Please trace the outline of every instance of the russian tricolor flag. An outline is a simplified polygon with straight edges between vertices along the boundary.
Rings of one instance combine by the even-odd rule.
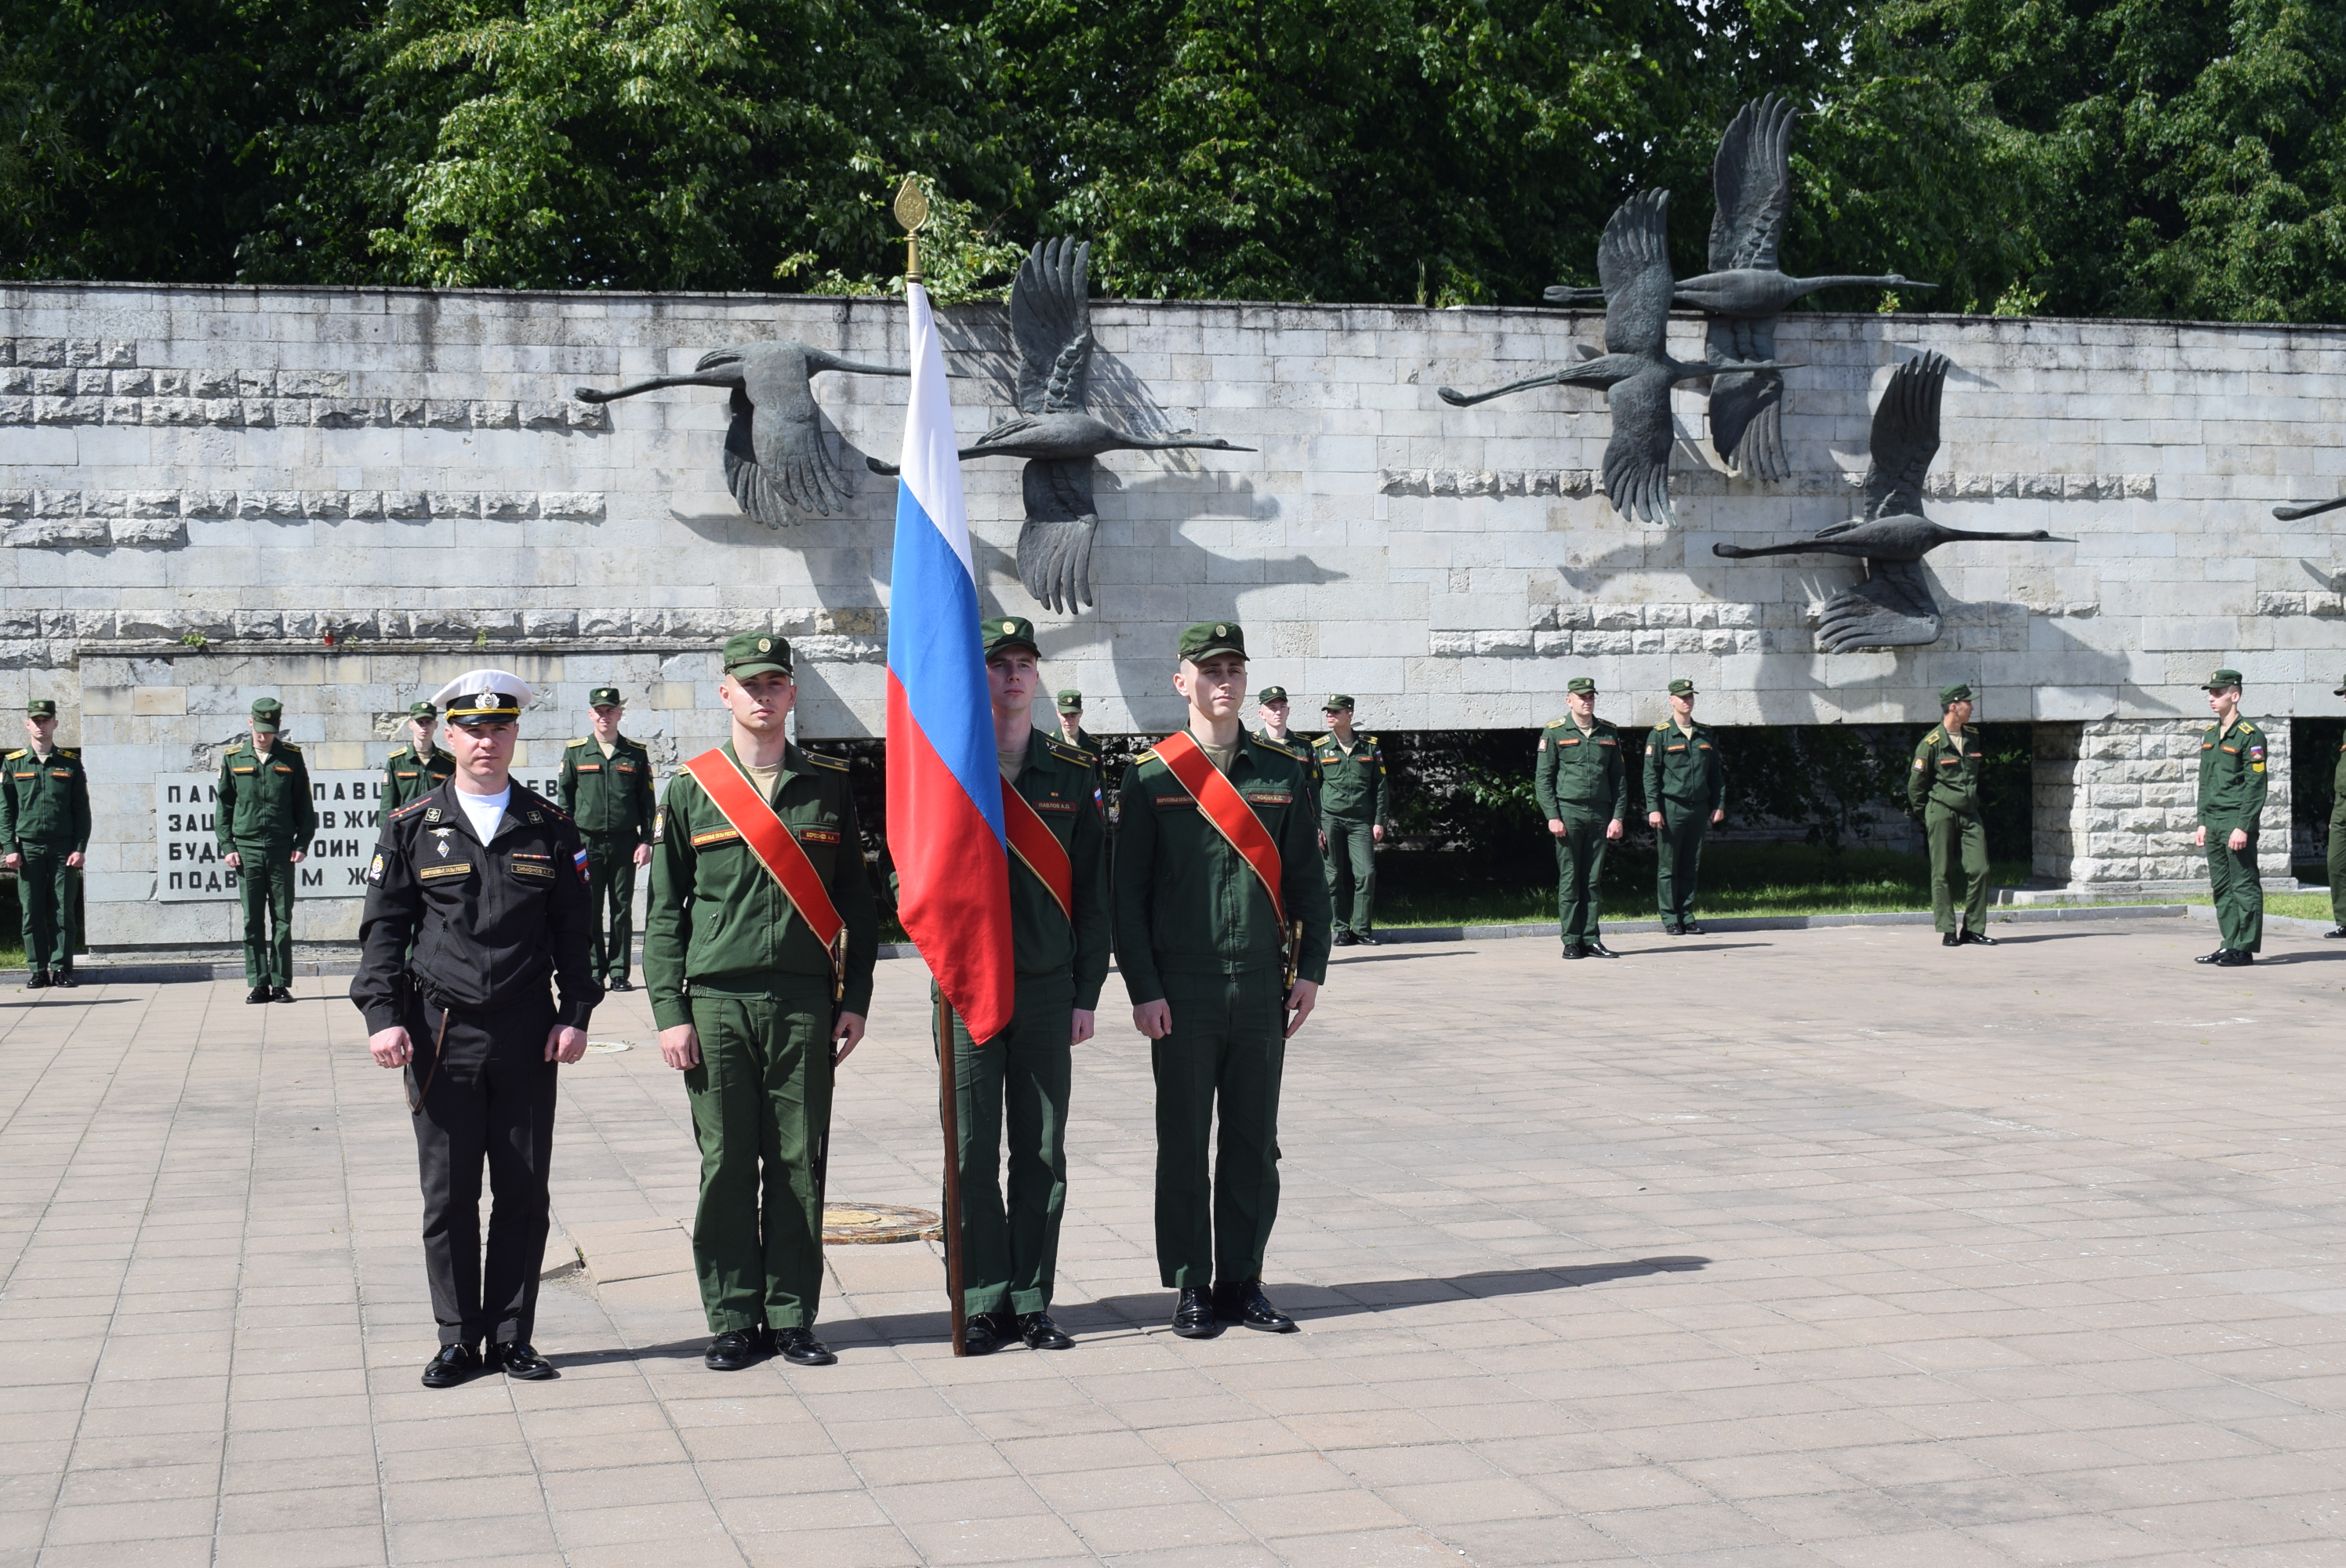
[[[889,842],[898,876],[901,921],[974,1041],[984,1043],[1008,1026],[1015,1006],[1007,852],[988,687],[979,634],[977,594],[943,352],[925,290],[910,282],[911,392],[903,452],[891,588],[886,743]]]

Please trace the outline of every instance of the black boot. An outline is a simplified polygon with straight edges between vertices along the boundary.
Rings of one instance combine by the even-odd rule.
[[[1960,944],[1996,945],[1995,940],[1980,932],[1966,928],[1962,932],[1959,939]]]
[[[482,1359],[468,1344],[444,1345],[423,1371],[421,1380],[423,1386],[435,1390],[457,1386],[470,1380],[483,1369]]]
[[[273,989],[266,985],[256,985],[249,992],[246,1001],[248,1004],[266,1004],[273,1000]]]
[[[1214,1294],[1217,1319],[1267,1332],[1286,1333],[1298,1331],[1294,1321],[1270,1303],[1261,1291],[1260,1281],[1216,1285]]]
[[[1215,1337],[1219,1331],[1212,1302],[1207,1290],[1193,1287],[1182,1287],[1178,1289],[1176,1308],[1171,1320],[1172,1330],[1177,1336],[1196,1339]]]
[[[1961,937],[1954,932],[1943,932],[1941,937],[1942,946],[1953,948],[1961,945]]]
[[[48,972],[45,970],[33,970],[28,976],[25,988],[29,990],[48,988],[53,983]]]
[[[1046,1309],[1019,1315],[1016,1321],[1019,1336],[1029,1349],[1050,1350],[1071,1349],[1075,1343],[1051,1319]]]

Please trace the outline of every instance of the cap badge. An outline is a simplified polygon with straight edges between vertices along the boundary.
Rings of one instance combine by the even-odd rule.
[[[1226,626],[1218,625],[1215,628],[1214,636],[1223,636],[1228,635],[1228,629]]]
[[[770,652],[771,647],[770,638],[760,638],[758,643],[758,651],[761,653]]]

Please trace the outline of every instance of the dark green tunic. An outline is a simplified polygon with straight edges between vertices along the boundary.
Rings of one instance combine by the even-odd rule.
[[[385,759],[381,811],[386,817],[412,801],[432,792],[454,773],[454,758],[444,748],[436,748],[426,757],[419,758],[411,745],[395,748]]]
[[[1558,868],[1559,928],[1565,944],[1595,943],[1600,940],[1600,882],[1610,823],[1624,820],[1627,810],[1627,774],[1617,729],[1596,718],[1584,731],[1568,714],[1546,725],[1536,752],[1535,795],[1546,820],[1563,822],[1565,831],[1555,840]]]
[[[79,870],[67,864],[68,856],[86,852],[92,827],[87,774],[76,751],[56,747],[43,759],[28,748],[8,752],[0,771],[0,843],[23,858],[18,872],[21,930],[28,968],[34,971],[69,972],[80,942],[77,923]]]
[[[1674,931],[1692,921],[1701,852],[1713,814],[1724,809],[1727,796],[1724,770],[1712,732],[1698,722],[1683,734],[1673,718],[1656,725],[1646,739],[1642,776],[1647,809],[1664,817],[1658,833],[1657,908],[1666,929]]]
[[[2229,729],[2211,725],[2202,735],[2198,792],[2198,820],[2206,830],[2205,850],[2223,948],[2249,952],[2260,952],[2263,896],[2257,857],[2261,817],[2270,780],[2267,737],[2255,724],[2238,718]],[[2235,829],[2247,834],[2243,848],[2229,849],[2229,835]]]
[[[305,850],[317,832],[318,819],[305,760],[299,747],[280,736],[264,757],[247,737],[222,759],[215,805],[217,836],[221,851],[239,853],[238,889],[243,917],[243,938],[247,983],[252,987],[288,988],[291,981],[291,911],[298,869],[290,860],[293,850]]]

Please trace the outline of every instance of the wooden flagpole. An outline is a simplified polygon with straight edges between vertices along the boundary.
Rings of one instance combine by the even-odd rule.
[[[956,1358],[967,1355],[967,1327],[963,1265],[963,1234],[961,1199],[958,1188],[958,1110],[956,1055],[953,1012],[941,993],[936,1004],[941,1118],[944,1142],[944,1206],[943,1227],[947,1287],[950,1299],[952,1350]]]

